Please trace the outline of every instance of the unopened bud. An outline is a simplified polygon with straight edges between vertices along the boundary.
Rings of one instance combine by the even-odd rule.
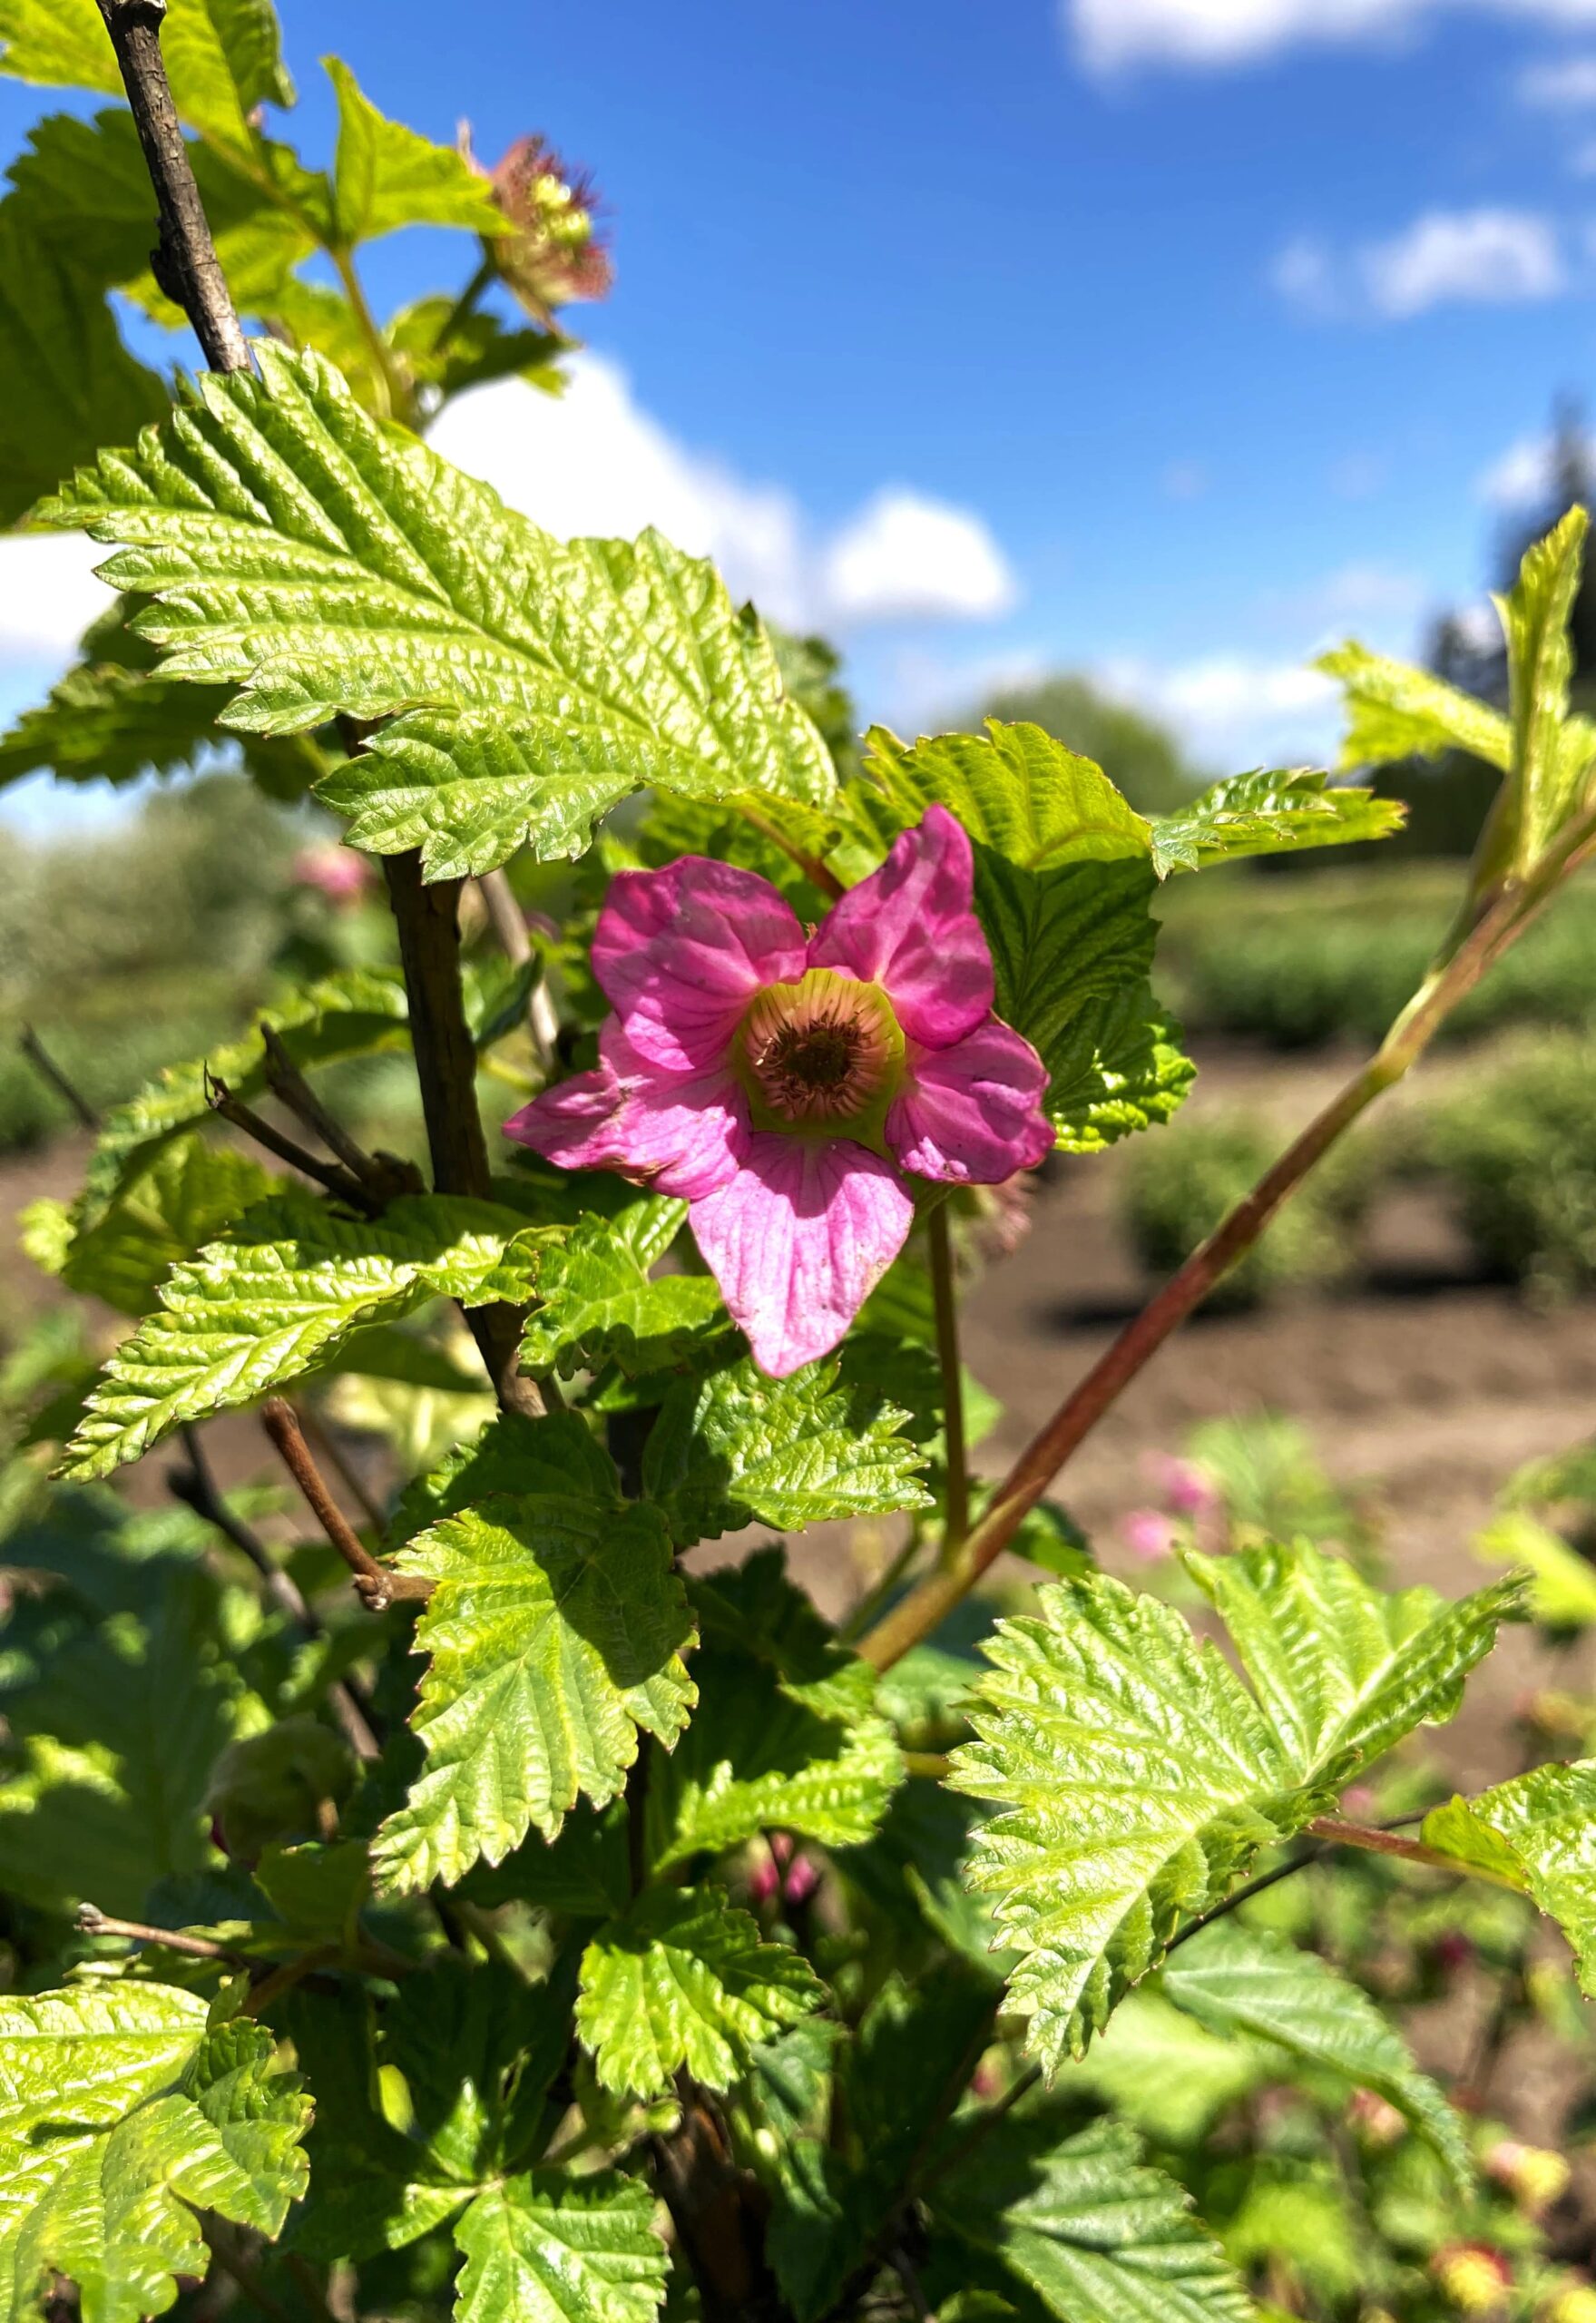
[[[1551,2207],[1567,2191],[1571,2177],[1570,2164],[1560,2152],[1505,2139],[1494,2146],[1484,2159],[1485,2172],[1510,2193],[1522,2209],[1532,2215]]]
[[[1431,2259],[1431,2270],[1442,2292],[1456,2309],[1464,2315],[1486,2316],[1502,2306],[1512,2283],[1511,2270],[1501,2252],[1482,2244],[1457,2244],[1443,2249]]]
[[[1376,2149],[1388,2147],[1397,2142],[1405,2133],[1407,2124],[1397,2108],[1376,2092],[1359,2088],[1353,2096],[1348,2112],[1354,2128],[1363,2142]]]
[[[596,223],[597,194],[584,172],[568,169],[541,136],[528,136],[515,142],[488,175],[494,200],[506,220],[506,232],[493,243],[494,260],[502,279],[534,317],[545,322],[553,309],[566,303],[603,298],[612,286],[614,269]]]

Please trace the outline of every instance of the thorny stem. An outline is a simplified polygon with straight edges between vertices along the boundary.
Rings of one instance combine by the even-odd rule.
[[[35,1069],[66,1103],[83,1127],[92,1132],[100,1127],[99,1116],[68,1076],[50,1055],[36,1031],[31,1024],[24,1024],[19,1034],[19,1047]]]
[[[272,1605],[308,1640],[324,1634],[296,1583],[269,1555],[261,1541],[229,1507],[217,1485],[196,1426],[186,1423],[181,1430],[189,1469],[168,1471],[168,1490],[224,1534],[255,1568]],[[352,1750],[362,1760],[375,1760],[380,1754],[377,1739],[350,1686],[337,1680],[328,1689],[328,1704]]]
[[[372,1201],[382,1204],[402,1192],[420,1192],[424,1185],[418,1170],[390,1156],[387,1160],[368,1154],[325,1106],[293,1062],[279,1034],[271,1025],[262,1024],[260,1034],[265,1053],[267,1083],[275,1096],[311,1131],[367,1191]]]
[[[357,1503],[364,1517],[375,1529],[380,1529],[384,1522],[383,1512],[352,1464],[345,1456],[329,1432],[313,1411],[308,1407],[298,1411],[301,1427],[313,1451],[330,1466],[341,1485]]]
[[[939,1625],[1002,1552],[1066,1462],[1163,1343],[1256,1241],[1271,1218],[1314,1166],[1379,1095],[1404,1077],[1427,1048],[1443,1023],[1536,915],[1563,877],[1590,850],[1596,829],[1596,811],[1577,820],[1525,883],[1493,898],[1450,954],[1439,960],[1369,1061],[1323,1110],[1105,1352],[1021,1456],[950,1563],[928,1575],[862,1640],[859,1651],[876,1669],[885,1669]]]
[[[434,1584],[421,1577],[397,1574],[380,1564],[363,1544],[333,1497],[317,1466],[293,1408],[282,1397],[271,1397],[262,1406],[262,1426],[330,1542],[350,1568],[357,1592],[369,1611],[381,1611],[397,1599],[430,1597]]]
[[[161,239],[152,260],[161,289],[186,312],[211,369],[225,373],[250,369],[251,355],[219,261],[171,96],[160,44],[160,27],[166,13],[166,0],[99,0],[100,12],[113,44],[157,201]]]
[[[969,1530],[969,1494],[956,1291],[947,1202],[944,1200],[931,1211],[927,1222],[936,1341],[944,1401],[945,1462],[945,1524],[942,1556],[944,1565],[953,1564]]]

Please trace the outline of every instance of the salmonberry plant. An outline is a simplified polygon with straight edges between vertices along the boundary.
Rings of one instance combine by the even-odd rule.
[[[1181,1103],[1192,1070],[1151,988],[1159,883],[1241,857],[1382,837],[1400,810],[1323,773],[1247,773],[1149,820],[1090,763],[1028,725],[857,747],[823,648],[778,635],[666,539],[556,541],[426,447],[427,424],[461,388],[514,374],[558,388],[563,307],[608,279],[592,197],[536,138],[491,171],[385,118],[336,60],[337,154],[315,168],[262,124],[294,99],[265,0],[0,0],[6,72],[131,103],[41,122],[0,205],[0,485],[6,520],[88,532],[121,598],[64,681],[0,743],[0,769],[82,779],[181,769],[228,737],[271,797],[316,799],[386,879],[396,961],[333,972],[274,1003],[242,1040],[169,1070],[98,1123],[81,1193],[29,1217],[33,1254],[127,1328],[92,1380],[46,1332],[5,1372],[0,1559],[10,1571],[0,1846],[13,1979],[0,2004],[0,2296],[7,2314],[123,2323],[164,2311],[573,2323],[875,2314],[1070,2323],[1239,2323],[1266,2294],[1142,2142],[1099,2039],[1133,1988],[1171,2083],[1226,2055],[1396,2145],[1455,2229],[1446,2251],[1378,2287],[1415,2318],[1501,2297],[1466,2125],[1364,1988],[1248,1902],[1327,1849],[1528,1896],[1596,1980],[1596,1762],[1549,1763],[1395,1834],[1342,1799],[1413,1730],[1445,1720],[1524,1591],[1512,1576],[1457,1603],[1378,1589],[1359,1562],[1306,1538],[1189,1545],[1183,1571],[1229,1644],[1101,1572],[1047,1494],[1073,1447],[1339,1135],[1407,1066],[1596,840],[1596,728],[1569,711],[1567,623],[1584,542],[1578,511],[1532,552],[1503,613],[1513,688],[1507,714],[1352,646],[1329,660],[1350,703],[1346,768],[1459,747],[1501,769],[1501,795],[1449,939],[1377,1053],[1069,1397],[1004,1480],[975,1481],[967,1446],[993,1407],[960,1367],[956,1294],[1021,1173],[1156,1127]],[[327,1096],[326,1068],[394,1051],[414,1057],[430,1166],[363,1147]],[[794,1581],[781,1539],[860,1516],[895,1521],[902,1548],[838,1629]],[[464,286],[378,319],[361,287],[361,246],[416,223],[458,232]],[[318,1544],[265,1545],[249,1496],[218,1491],[207,1428],[249,1412]],[[329,1379],[383,1389],[395,1419],[381,1481],[348,1474],[319,1416]],[[128,351],[111,298],[196,331],[211,368],[174,386]],[[972,1590],[1004,1550],[1051,1574],[1002,1619]],[[529,930],[513,881],[566,863],[564,924]],[[179,1510],[104,1481],[162,1446]],[[1583,2316],[1579,2282],[1542,2272],[1527,2296]],[[510,1083],[520,1109],[485,1128],[480,1093]],[[734,1563],[701,1547],[753,1527],[766,1535]]]

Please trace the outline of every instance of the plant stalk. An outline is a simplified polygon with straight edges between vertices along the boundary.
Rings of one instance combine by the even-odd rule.
[[[174,105],[160,45],[160,28],[166,13],[166,0],[99,0],[100,12],[112,41],[157,201],[160,240],[152,260],[162,289],[185,311],[211,370],[226,373],[251,368],[250,351],[217,255]]]
[[[1066,1462],[1163,1344],[1258,1239],[1266,1225],[1309,1171],[1380,1094],[1407,1074],[1450,1014],[1535,916],[1564,877],[1591,848],[1596,812],[1586,812],[1524,883],[1497,897],[1434,968],[1389,1030],[1380,1047],[1114,1341],[1023,1453],[952,1561],[926,1577],[862,1640],[858,1651],[876,1669],[886,1669],[935,1629],[997,1558]]]
[[[945,1462],[945,1526],[940,1562],[945,1569],[954,1566],[969,1530],[969,1489],[955,1269],[946,1200],[932,1209],[927,1222],[937,1352],[943,1389]]]

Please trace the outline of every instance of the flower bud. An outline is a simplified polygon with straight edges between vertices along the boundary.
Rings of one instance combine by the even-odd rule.
[[[1490,2247],[1477,2243],[1451,2245],[1435,2253],[1429,2267],[1443,2294],[1461,2314],[1485,2317],[1501,2307],[1512,2282],[1511,2271],[1503,2254]]]
[[[1144,1464],[1170,1509],[1179,1515],[1195,1517],[1209,1513],[1219,1505],[1220,1495],[1211,1473],[1199,1463],[1186,1458],[1153,1453]]]
[[[1172,1553],[1178,1536],[1178,1530],[1172,1519],[1159,1510],[1138,1509],[1128,1514],[1121,1523],[1121,1535],[1131,1553],[1144,1563],[1155,1563]]]
[[[1363,2143],[1376,2149],[1388,2148],[1399,2142],[1407,2128],[1405,2118],[1395,2105],[1374,2091],[1360,2088],[1355,2092],[1349,2108],[1349,2117],[1356,2132]]]
[[[586,173],[568,169],[541,136],[519,138],[488,174],[494,198],[508,221],[508,231],[493,244],[493,260],[503,281],[537,319],[546,321],[553,309],[573,301],[599,299],[606,295],[613,279],[612,262],[595,223],[596,192]]]
[[[1561,2153],[1509,2139],[1498,2142],[1486,2156],[1483,2166],[1488,2175],[1506,2190],[1523,2210],[1532,2215],[1551,2207],[1567,2191],[1571,2176],[1570,2165]]]

